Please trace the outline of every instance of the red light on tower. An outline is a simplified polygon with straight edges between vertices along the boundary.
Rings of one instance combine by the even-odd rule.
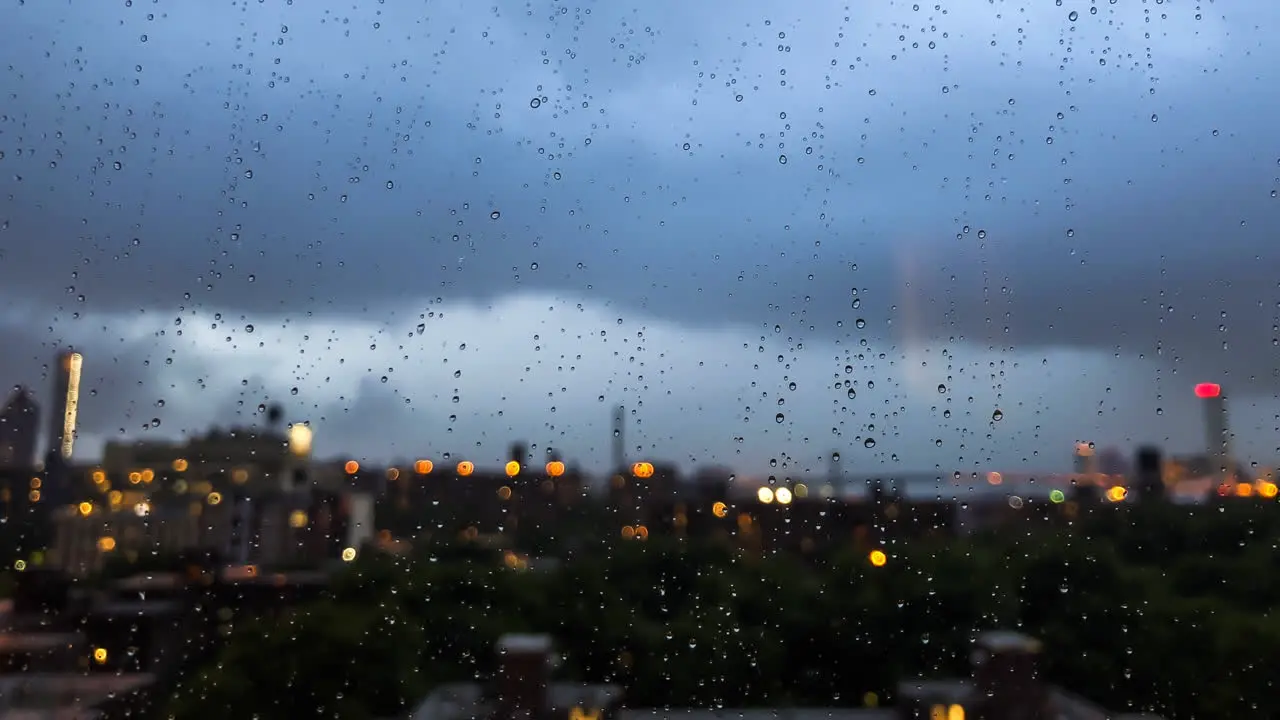
[[[1201,399],[1207,399],[1216,398],[1221,395],[1221,385],[1214,383],[1200,383],[1195,386],[1194,391],[1196,396]]]

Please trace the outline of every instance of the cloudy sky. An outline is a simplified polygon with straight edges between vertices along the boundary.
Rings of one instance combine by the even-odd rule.
[[[1272,47],[1280,6],[1249,0],[884,3],[558,2],[34,2],[0,1],[0,379],[34,385],[47,403],[47,365],[56,347],[72,344],[86,355],[80,456],[92,457],[107,438],[167,436],[260,421],[259,405],[281,402],[292,419],[314,422],[320,452],[379,460],[450,452],[495,462],[511,439],[559,447],[591,468],[607,465],[612,405],[628,408],[627,448],[633,455],[762,471],[773,461],[799,472],[823,469],[833,449],[856,469],[1065,469],[1074,440],[1198,450],[1205,441],[1191,386],[1209,378],[1229,388],[1238,454],[1266,464],[1278,457],[1280,146],[1270,125],[1280,108],[1280,51]]]

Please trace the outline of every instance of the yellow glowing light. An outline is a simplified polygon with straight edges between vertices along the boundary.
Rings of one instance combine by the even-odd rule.
[[[1239,497],[1251,497],[1253,493],[1253,487],[1246,483],[1238,483],[1235,487],[1235,494]]]
[[[635,535],[635,528],[631,526],[624,526],[621,531],[621,534],[624,539],[632,539]]]
[[[560,461],[551,461],[546,466],[546,471],[549,476],[554,477],[561,477],[565,472],[565,464]]]
[[[806,484],[803,483],[799,483],[794,486],[794,497],[802,499],[808,497],[809,490]]]
[[[63,434],[61,440],[61,454],[63,458],[70,458],[72,454],[76,427],[79,391],[83,358],[80,353],[73,353],[67,358],[65,371],[68,375],[68,384],[65,399],[65,411],[63,421]]]
[[[475,467],[473,463],[469,461],[463,461],[457,464],[457,475],[465,477],[472,475],[475,469]]]
[[[521,467],[520,462],[513,460],[507,463],[504,468],[505,472],[508,477],[514,477],[519,474]]]
[[[247,482],[249,478],[249,471],[243,468],[237,468],[232,473],[232,482],[238,485],[241,485]]]
[[[207,501],[209,505],[219,505],[222,501],[222,497],[220,493],[216,492],[211,492],[207,497]]]
[[[434,468],[433,462],[425,459],[415,461],[414,468],[415,473],[422,475],[430,474]]]
[[[640,525],[635,528],[635,533],[637,538],[641,540],[646,540],[649,535],[649,531],[646,525]]]
[[[349,460],[344,465],[344,472],[349,475],[355,475],[360,470],[360,464],[354,460]]]
[[[116,547],[116,542],[114,538],[109,536],[105,536],[98,539],[97,545],[98,549],[103,552],[112,552]]]
[[[508,486],[503,486],[498,489],[497,494],[500,499],[505,501],[510,499],[512,495],[512,489]]]
[[[965,712],[963,706],[957,704],[953,704],[949,706],[947,714],[947,720],[965,720]]]
[[[87,517],[92,513],[93,509],[92,503],[88,502],[81,502],[78,506],[78,510],[81,516]]]
[[[298,457],[305,457],[310,455],[312,447],[313,437],[313,432],[309,425],[300,423],[294,423],[289,426],[288,431],[288,445],[290,453]]]
[[[357,554],[355,549],[351,547],[347,547],[342,551],[341,555],[341,559],[345,562],[351,562],[355,560]]]
[[[128,481],[132,484],[139,484],[142,480],[142,473],[135,471],[133,471],[128,474]]]
[[[602,716],[602,711],[594,708],[588,709],[576,706],[570,709],[569,720],[600,720]]]
[[[878,549],[870,551],[868,558],[871,564],[875,567],[884,567],[887,563],[887,556],[884,551]]]
[[[15,571],[22,572],[26,570],[27,564],[24,560],[19,559],[15,561],[13,566]]]
[[[1117,503],[1124,501],[1127,496],[1127,489],[1122,486],[1112,486],[1106,490],[1106,497],[1110,502]]]
[[[293,510],[289,517],[289,523],[291,528],[298,529],[306,527],[308,520],[307,513],[302,510]]]
[[[1266,499],[1275,499],[1280,489],[1275,483],[1268,481],[1264,481],[1259,484],[1258,491],[1260,496]]]
[[[106,649],[101,647],[93,649],[93,658],[96,663],[100,665],[105,663],[108,658],[108,653]]]
[[[107,481],[106,474],[103,470],[96,470],[92,472],[92,481],[96,484],[102,484]]]
[[[728,513],[727,505],[723,502],[718,501],[712,504],[712,514],[718,518],[724,518]]]
[[[144,469],[141,473],[140,477],[143,483],[151,483],[154,479],[155,475],[153,470],[149,469]]]
[[[768,487],[760,487],[757,492],[757,497],[760,502],[765,504],[772,503],[775,497],[775,495],[772,489]]]
[[[149,515],[151,511],[151,507],[149,503],[145,502],[139,502],[134,507],[134,512],[137,517],[145,517]]]
[[[120,505],[123,500],[123,494],[117,490],[112,490],[108,495],[108,502],[114,507]]]
[[[41,498],[41,494],[39,490],[31,490],[29,493],[29,500],[34,503],[39,502]]]
[[[777,489],[774,494],[774,496],[778,503],[784,505],[790,504],[792,500],[792,492],[787,488],[783,487]]]
[[[188,460],[181,458],[173,460],[172,469],[176,472],[185,472],[189,466]]]
[[[399,469],[392,467],[387,470],[387,476],[388,480],[395,481],[399,479],[400,473]]]
[[[652,477],[655,471],[654,467],[651,463],[645,462],[638,462],[632,465],[632,474],[636,477],[642,479],[647,479]]]

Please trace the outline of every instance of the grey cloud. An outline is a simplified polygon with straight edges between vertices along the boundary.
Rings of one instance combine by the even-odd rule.
[[[1106,9],[1070,22],[1065,9],[1028,3],[951,10],[849,10],[835,4],[787,17],[759,5],[662,4],[538,14],[458,3],[426,11],[405,6],[175,7],[163,12],[98,5],[17,9],[0,38],[0,91],[11,108],[0,120],[0,282],[39,325],[68,322],[75,312],[222,310],[231,318],[286,312],[410,321],[438,298],[486,303],[511,293],[540,289],[678,320],[692,328],[731,324],[896,347],[956,339],[1035,353],[1057,345],[1146,355],[1192,378],[1227,376],[1250,392],[1274,393],[1275,251],[1276,158],[1266,154],[1277,64],[1262,44],[1280,11],[1252,2],[1197,20],[1189,7]],[[122,365],[145,368],[146,346],[120,350],[104,339],[106,353],[133,352]],[[252,412],[254,389],[227,411]],[[109,383],[125,403],[130,382]]]

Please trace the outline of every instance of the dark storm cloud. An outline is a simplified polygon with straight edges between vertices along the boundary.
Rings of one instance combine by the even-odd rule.
[[[1109,7],[1071,21],[1066,7],[1026,5],[852,11],[832,4],[782,16],[759,5],[544,8],[525,13],[469,4],[352,8],[309,3],[304,7],[191,4],[166,10],[89,5],[11,9],[14,23],[0,33],[0,87],[10,108],[0,124],[3,286],[57,319],[83,308],[167,313],[198,306],[234,313],[407,314],[434,298],[488,300],[525,289],[551,290],[705,326],[740,323],[799,336],[874,338],[899,345],[955,338],[1027,350],[1066,345],[1158,357],[1199,378],[1229,371],[1236,383],[1271,388],[1276,292],[1276,152],[1268,148],[1276,102],[1274,53],[1260,47],[1278,11],[1243,2],[1202,19],[1189,7]]]

